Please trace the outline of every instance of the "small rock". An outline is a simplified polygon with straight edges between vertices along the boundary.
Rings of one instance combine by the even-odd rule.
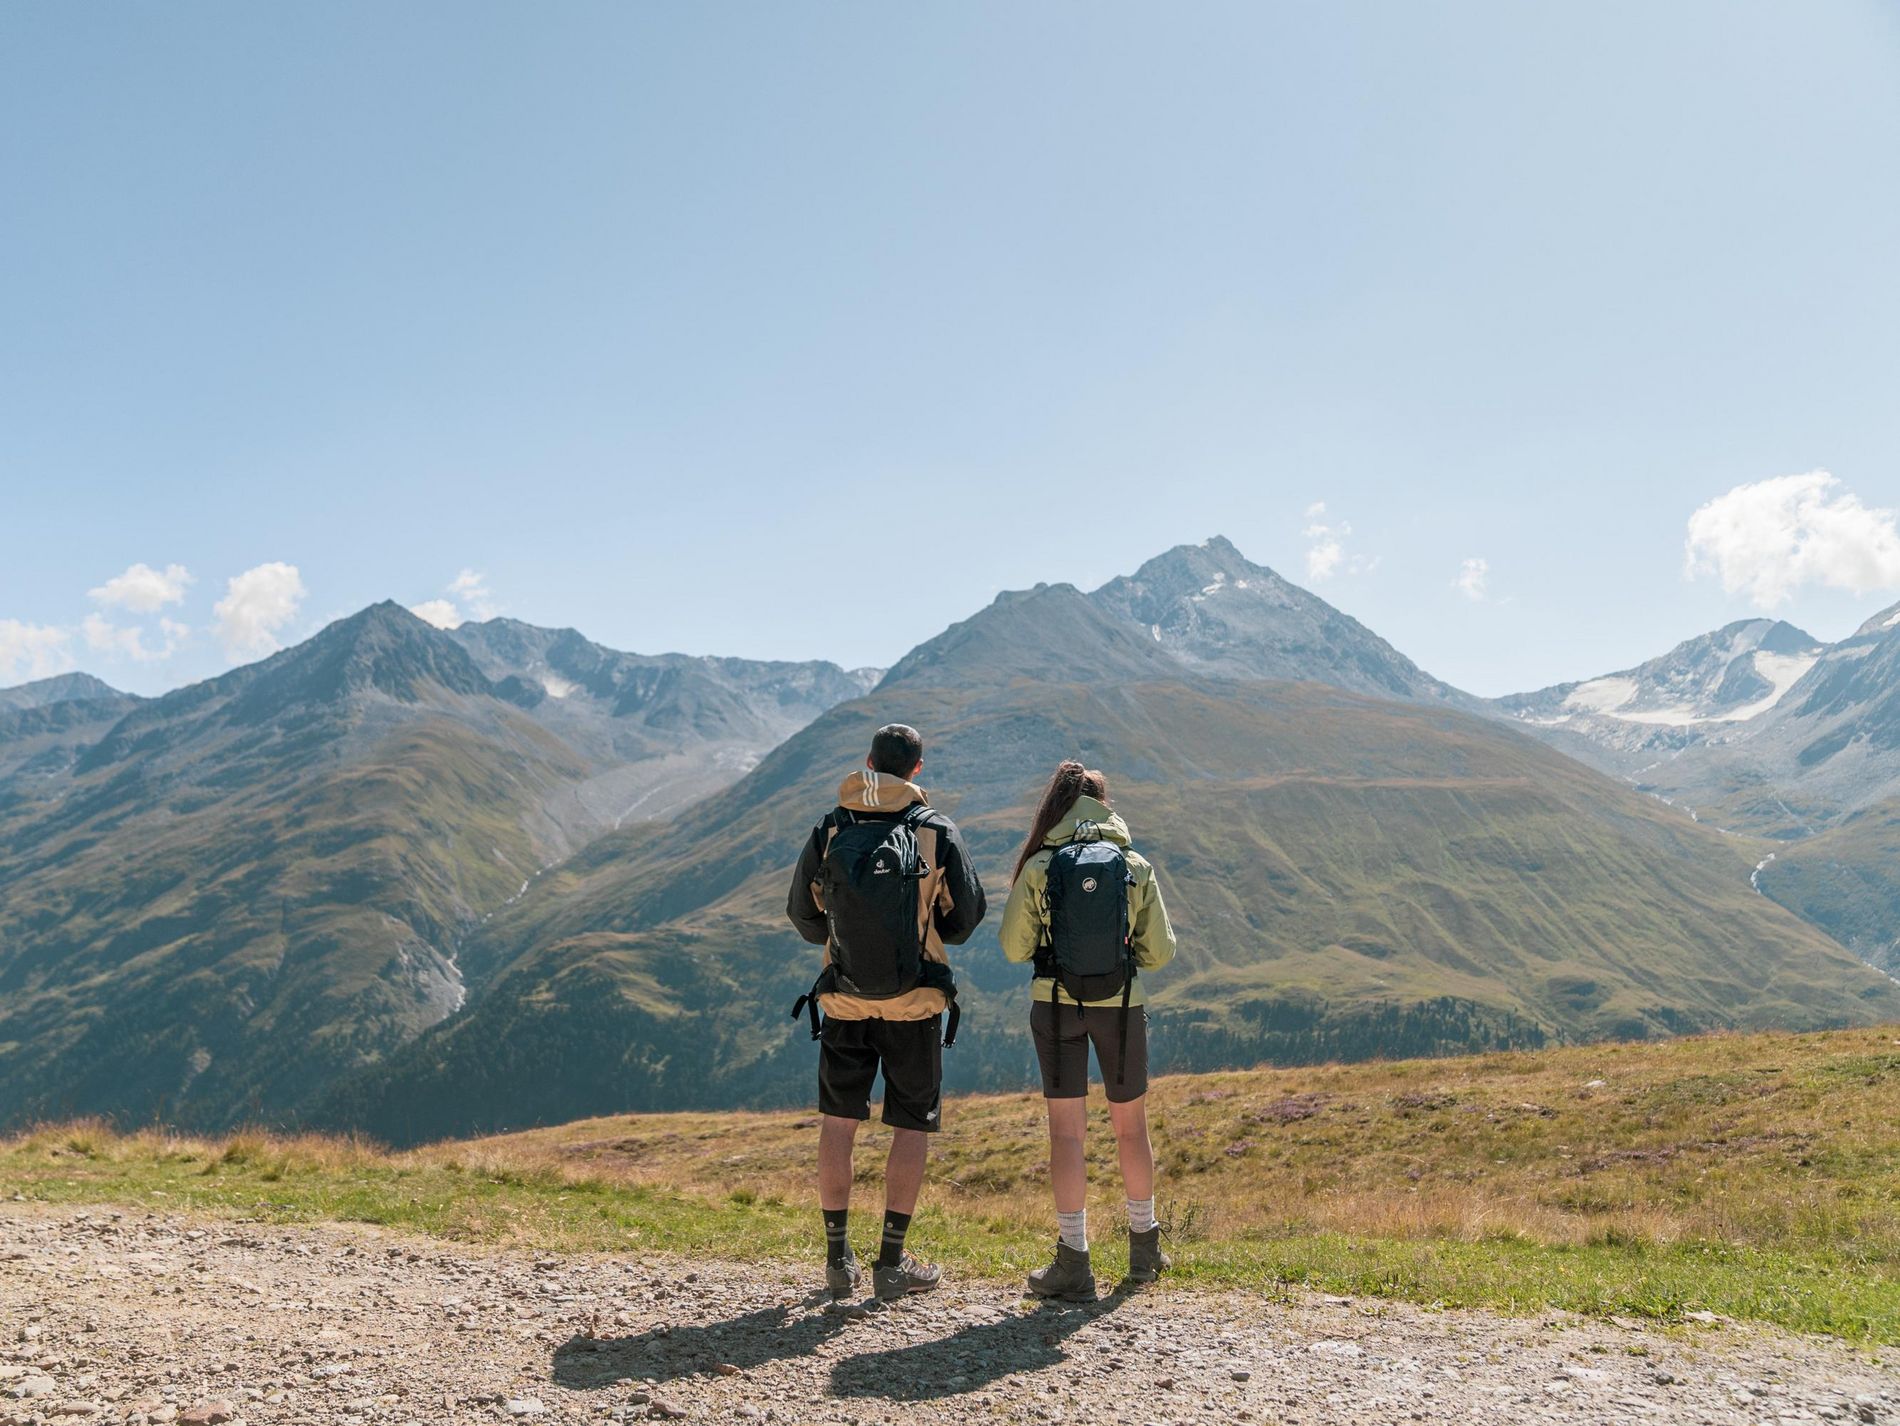
[[[12,1394],[18,1397],[37,1398],[52,1395],[56,1385],[51,1377],[43,1375],[28,1375],[22,1379]]]
[[[717,1374],[724,1377],[735,1377],[742,1374],[742,1369],[730,1363],[720,1363],[714,1369]]]
[[[654,1398],[649,1409],[650,1416],[657,1419],[683,1419],[690,1415],[686,1407],[662,1398]]]
[[[219,1426],[237,1419],[237,1409],[231,1401],[224,1399],[217,1399],[199,1403],[177,1413],[177,1420],[181,1426]]]
[[[1244,1369],[1235,1369],[1230,1372],[1230,1378],[1236,1382],[1243,1383],[1251,1380],[1251,1371]]]
[[[1343,1359],[1357,1358],[1363,1355],[1363,1349],[1357,1343],[1328,1339],[1312,1343],[1307,1350],[1312,1353],[1337,1357]]]
[[[522,1417],[537,1416],[545,1413],[547,1407],[537,1398],[510,1398],[504,1404],[504,1410],[512,1417]]]

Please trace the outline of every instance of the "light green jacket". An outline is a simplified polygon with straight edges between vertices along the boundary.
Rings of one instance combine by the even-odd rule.
[[[1047,871],[1054,848],[1071,841],[1081,820],[1095,823],[1102,838],[1129,849],[1129,832],[1123,820],[1100,801],[1086,796],[1079,798],[1067,817],[1049,832],[1042,849],[1032,856],[1012,887],[1003,916],[1000,938],[1007,960],[1019,963],[1031,962],[1043,940],[1047,916],[1046,899]],[[1166,965],[1174,956],[1177,945],[1151,864],[1130,849],[1125,854],[1135,885],[1129,889],[1130,930],[1138,967],[1149,972]],[[1031,993],[1038,1002],[1054,1000],[1056,984],[1052,977],[1035,977]],[[1144,1004],[1142,983],[1137,975],[1130,996],[1130,1004]],[[1088,1003],[1092,1005],[1121,1005],[1120,996]]]

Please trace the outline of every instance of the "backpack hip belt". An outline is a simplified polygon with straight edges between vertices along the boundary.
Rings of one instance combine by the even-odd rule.
[[[924,973],[915,989],[936,989],[945,996],[948,1017],[942,1042],[944,1048],[953,1048],[960,1023],[961,1013],[955,978],[947,964],[930,961],[925,963]],[[821,973],[810,989],[796,1000],[789,1014],[793,1020],[808,1014],[812,1040],[823,1037],[819,996],[841,992],[833,968],[828,966]]]

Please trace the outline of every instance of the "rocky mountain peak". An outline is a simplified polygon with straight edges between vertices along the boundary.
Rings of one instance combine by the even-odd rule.
[[[134,695],[124,693],[92,675],[84,672],[72,672],[37,680],[0,690],[0,711],[13,711],[46,707],[62,703],[84,701],[131,701]]]
[[[989,606],[912,650],[887,673],[879,688],[1032,677],[1068,682],[1165,678],[1179,675],[1179,664],[1128,624],[1113,617],[1071,584],[1059,583],[1000,593]]]
[[[1471,701],[1427,674],[1377,635],[1315,594],[1250,561],[1227,538],[1217,536],[1202,544],[1178,546],[1146,562],[1132,575],[1111,580],[1089,597],[1096,605],[1144,633],[1150,641],[1193,670],[1240,678],[1318,682],[1373,696],[1432,702]]]
[[[1894,604],[1880,611],[1863,623],[1857,630],[1854,637],[1885,637],[1900,628],[1900,604]]]

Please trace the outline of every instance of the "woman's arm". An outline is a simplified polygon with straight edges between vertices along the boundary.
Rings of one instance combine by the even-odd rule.
[[[1176,938],[1168,917],[1159,887],[1157,874],[1151,864],[1148,876],[1137,883],[1132,938],[1138,966],[1143,970],[1157,970],[1173,959],[1176,951]]]
[[[1002,948],[1008,961],[1021,964],[1033,960],[1043,938],[1043,890],[1046,879],[1046,857],[1031,861],[1012,887],[1005,908],[1000,934]]]

